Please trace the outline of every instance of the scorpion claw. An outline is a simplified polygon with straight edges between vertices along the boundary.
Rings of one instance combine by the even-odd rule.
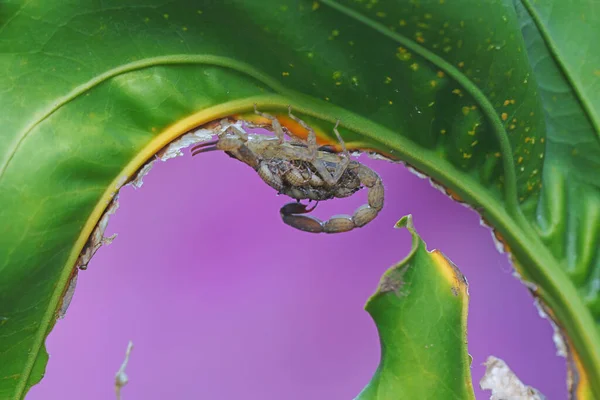
[[[213,151],[218,150],[217,146],[211,146],[201,147],[197,146],[191,149],[191,155],[194,156],[198,154]]]
[[[218,140],[213,140],[215,141],[211,141],[200,143],[192,147],[190,150],[193,153],[200,149],[210,146],[216,146],[216,145],[218,142]]]

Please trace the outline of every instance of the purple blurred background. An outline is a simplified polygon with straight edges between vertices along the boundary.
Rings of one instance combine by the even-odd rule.
[[[75,296],[65,319],[58,322],[46,343],[51,356],[45,379],[31,390],[27,400],[70,399],[114,399],[114,377],[123,360],[129,339],[135,344],[127,370],[130,382],[122,391],[124,400],[139,399],[350,399],[357,395],[376,370],[380,354],[375,326],[363,307],[385,270],[403,258],[411,246],[409,233],[392,227],[404,215],[412,212],[416,228],[431,249],[439,248],[462,270],[470,283],[469,347],[473,360],[472,370],[478,400],[490,397],[477,387],[485,368],[481,365],[490,354],[503,358],[524,382],[535,387],[551,399],[566,398],[565,360],[555,355],[551,325],[540,317],[527,290],[512,276],[507,258],[496,251],[489,230],[480,226],[477,214],[452,201],[401,166],[359,157],[380,173],[386,186],[386,205],[378,218],[362,229],[339,235],[315,235],[297,231],[281,223],[278,208],[291,199],[276,196],[249,167],[217,151],[193,158],[186,156],[156,164],[138,191],[129,186],[121,191],[120,206],[105,234],[120,234],[112,245],[100,249],[86,271],[81,271]],[[364,190],[351,198],[320,203],[315,214],[323,218],[339,213],[350,213],[367,198]]]

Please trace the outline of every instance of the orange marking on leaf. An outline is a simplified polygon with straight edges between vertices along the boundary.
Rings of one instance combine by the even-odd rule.
[[[464,277],[456,267],[438,250],[433,250],[430,254],[436,265],[441,273],[450,285],[451,285],[453,294],[457,296],[467,297],[467,285]]]

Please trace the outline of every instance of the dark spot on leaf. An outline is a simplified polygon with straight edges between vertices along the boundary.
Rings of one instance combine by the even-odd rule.
[[[404,276],[410,265],[406,265],[401,268],[395,269],[384,275],[380,282],[378,291],[382,293],[394,292],[400,296],[405,296],[409,295],[407,291],[401,291],[405,284]]]

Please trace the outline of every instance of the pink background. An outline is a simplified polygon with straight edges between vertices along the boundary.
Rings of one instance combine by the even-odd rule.
[[[112,218],[106,234],[120,234],[113,244],[100,250],[86,271],[81,271],[75,296],[65,319],[58,322],[47,343],[51,355],[45,379],[30,391],[29,400],[68,399],[114,399],[114,376],[123,359],[128,340],[133,340],[134,348],[127,372],[131,382],[123,389],[123,400],[184,399],[350,399],[358,394],[378,366],[379,348],[375,326],[363,307],[385,270],[405,256],[411,243],[407,231],[392,229],[397,219],[412,212],[416,228],[431,249],[438,248],[457,264],[470,282],[469,348],[473,359],[472,371],[479,400],[490,396],[477,388],[487,355],[502,357],[525,382],[535,387],[551,399],[566,398],[565,360],[556,356],[550,324],[539,317],[528,291],[513,277],[507,257],[496,252],[489,230],[480,226],[477,214],[453,202],[399,165],[366,159],[381,175],[386,186],[386,206],[378,218],[362,229],[339,235],[314,235],[294,230],[280,222],[278,208],[290,199],[276,195],[250,168],[216,151],[194,158],[187,156],[156,164],[139,191],[127,186],[121,193],[120,209]],[[366,199],[363,191],[349,199],[321,202],[315,213],[321,217],[351,212]]]

